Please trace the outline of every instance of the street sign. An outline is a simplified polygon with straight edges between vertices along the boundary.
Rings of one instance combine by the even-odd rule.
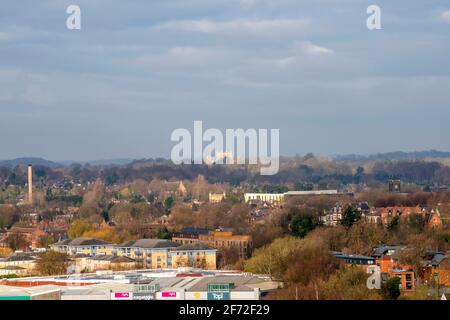
[[[163,298],[177,298],[178,294],[177,292],[171,291],[169,292],[162,292],[161,295]]]
[[[207,295],[208,300],[230,300],[230,293],[228,292],[208,292]]]
[[[112,292],[111,295],[111,299],[114,300],[132,300],[133,298],[133,293],[131,292]]]
[[[145,293],[141,292],[139,293],[134,293],[133,296],[133,300],[156,300],[156,294],[154,293],[149,292]]]

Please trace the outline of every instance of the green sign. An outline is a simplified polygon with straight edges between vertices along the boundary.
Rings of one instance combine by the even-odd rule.
[[[31,296],[0,296],[0,300],[31,300],[30,297]]]
[[[235,287],[234,283],[209,283],[207,287],[209,293],[210,292],[228,292],[235,288]]]

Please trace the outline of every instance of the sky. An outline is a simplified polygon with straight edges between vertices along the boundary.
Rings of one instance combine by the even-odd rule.
[[[450,150],[450,2],[446,0],[309,0],[39,0],[2,0],[0,6],[0,159],[33,156],[56,160],[86,161],[99,159],[168,157],[175,143],[170,140],[171,132],[179,127],[193,131],[193,120],[202,120],[205,128],[280,129],[280,153],[287,156],[312,152],[318,154],[363,154],[393,151]],[[66,8],[73,3],[81,8],[81,30],[68,30]],[[366,8],[373,3],[381,8],[381,30],[368,30]]]

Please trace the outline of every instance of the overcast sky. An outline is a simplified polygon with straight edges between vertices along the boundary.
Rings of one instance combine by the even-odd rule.
[[[362,154],[399,150],[408,151],[429,149],[450,150],[450,2],[446,0],[309,0],[70,0],[24,1],[1,0],[0,8],[0,160],[23,156],[39,156],[54,160],[87,160],[116,158],[169,157],[172,146],[170,135],[175,128],[193,129],[193,120],[202,120],[205,128],[279,128],[281,155],[291,155],[312,152],[320,154],[352,153]],[[382,30],[369,31],[366,26],[367,8],[371,3],[381,6]],[[81,6],[81,30],[68,30],[66,9],[71,3]]]

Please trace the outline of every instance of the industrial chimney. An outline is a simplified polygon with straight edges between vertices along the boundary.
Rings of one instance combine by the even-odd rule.
[[[33,171],[32,166],[30,163],[28,166],[28,200],[30,204],[33,204],[33,197],[32,193],[33,183],[32,178],[33,180]]]

